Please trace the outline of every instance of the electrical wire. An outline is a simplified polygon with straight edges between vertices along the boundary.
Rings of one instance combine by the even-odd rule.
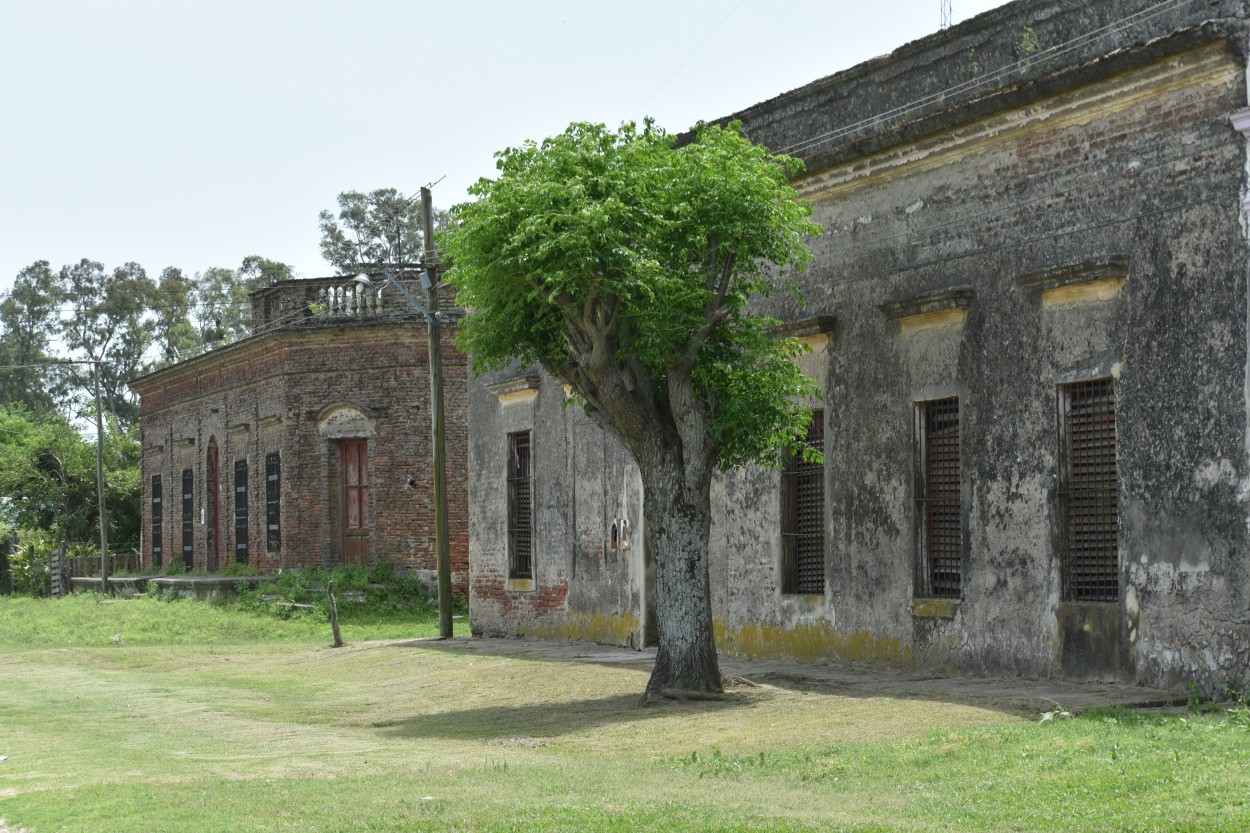
[[[913,115],[915,110],[931,104],[944,102],[948,96],[969,92],[1000,81],[1009,73],[1019,68],[1026,69],[1072,51],[1107,35],[1123,31],[1179,7],[1193,3],[1198,0],[1163,0],[1161,2],[1064,42],[1028,55],[1011,64],[939,90],[877,114],[774,150],[773,153],[790,155],[813,152],[820,147],[851,135],[865,128],[880,129],[890,121]]]

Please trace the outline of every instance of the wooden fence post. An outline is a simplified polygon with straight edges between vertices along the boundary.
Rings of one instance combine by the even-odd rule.
[[[343,647],[344,643],[342,639],[338,618],[337,605],[333,587],[333,581],[327,581],[327,587],[330,615],[335,648]]]

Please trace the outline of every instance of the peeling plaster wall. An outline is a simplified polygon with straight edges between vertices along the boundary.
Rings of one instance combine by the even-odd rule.
[[[761,308],[789,322],[820,314],[837,319],[829,346],[804,358],[804,370],[824,388],[826,592],[816,597],[781,594],[780,474],[751,467],[730,472],[713,483],[712,594],[717,642],[724,653],[819,662],[860,662],[941,672],[1218,685],[1250,675],[1250,486],[1247,331],[1246,141],[1229,124],[1229,113],[1246,106],[1246,7],[1237,1],[1181,6],[1144,18],[1145,0],[1106,0],[1077,6],[1022,0],[738,114],[752,139],[804,157],[809,172],[796,183],[825,229],[803,281],[806,309],[779,294]],[[481,389],[472,393],[472,555],[475,585],[474,627],[483,634],[542,633],[632,644],[645,640],[645,564],[638,554],[595,569],[595,532],[576,507],[612,501],[613,477],[583,469],[599,434],[576,407],[565,409],[559,385],[544,377],[528,424],[546,450],[535,468],[543,498],[544,584],[567,582],[568,599],[551,609],[496,591],[503,554],[503,420],[496,397]],[[1108,376],[1116,381],[1120,601],[1098,604],[1063,601],[1060,557],[1058,385]],[[964,559],[960,599],[927,599],[919,596],[914,461],[914,403],[959,396]],[[1030,28],[1041,49],[1077,42],[1061,55],[1021,65],[1021,33]],[[904,117],[862,121],[945,89]],[[1073,39],[1130,17],[1141,22],[1078,41]],[[968,76],[991,80],[956,88]]]
[[[470,599],[473,634],[492,636],[515,635],[582,639],[605,643],[641,647],[645,641],[643,588],[641,482],[622,447],[589,421],[577,405],[567,404],[564,386],[544,374],[524,396],[492,392],[486,385],[529,376],[515,371],[485,377],[470,387],[470,501],[474,509],[470,521]],[[534,522],[532,587],[509,581],[506,472],[508,434],[530,430]],[[630,521],[628,544],[620,530],[622,517]],[[614,522],[618,526],[615,543],[611,532]]]

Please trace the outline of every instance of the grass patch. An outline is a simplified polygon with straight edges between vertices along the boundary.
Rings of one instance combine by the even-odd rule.
[[[289,589],[295,579],[287,579],[288,584],[263,584],[255,590],[211,602],[180,598],[175,592],[128,599],[102,596],[93,592],[77,593],[61,598],[0,597],[0,645],[10,649],[65,648],[118,645],[219,645],[264,642],[317,642],[331,640],[325,589],[312,591],[306,578],[301,588]],[[437,610],[415,584],[397,579],[367,593],[363,604],[345,600],[336,581],[343,637],[348,641],[430,637],[438,635]],[[468,635],[467,617],[453,622],[455,635]],[[293,606],[287,603],[312,604],[311,608]],[[343,590],[360,589],[349,584]],[[265,596],[278,597],[266,602]]]
[[[344,649],[327,648],[327,626],[190,600],[103,602],[86,596],[51,602],[0,600],[0,818],[31,833],[153,831],[527,831],[531,830],[662,831],[1229,831],[1250,829],[1250,714],[1242,708],[1189,716],[1108,711],[1041,723],[966,704],[765,686],[735,688],[723,702],[638,706],[648,670],[640,665],[596,665],[464,648],[455,642],[351,639]],[[135,637],[63,646],[67,634],[108,634],[119,610],[154,622],[134,625]],[[8,629],[26,616],[53,635],[16,641]],[[176,624],[178,634],[198,633],[202,640],[162,641]],[[262,642],[247,637],[263,618]]]

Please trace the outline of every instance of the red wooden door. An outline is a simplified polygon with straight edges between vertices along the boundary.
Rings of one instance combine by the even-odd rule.
[[[344,564],[368,565],[369,552],[368,482],[367,442],[364,438],[347,438],[339,440],[341,559]]]

